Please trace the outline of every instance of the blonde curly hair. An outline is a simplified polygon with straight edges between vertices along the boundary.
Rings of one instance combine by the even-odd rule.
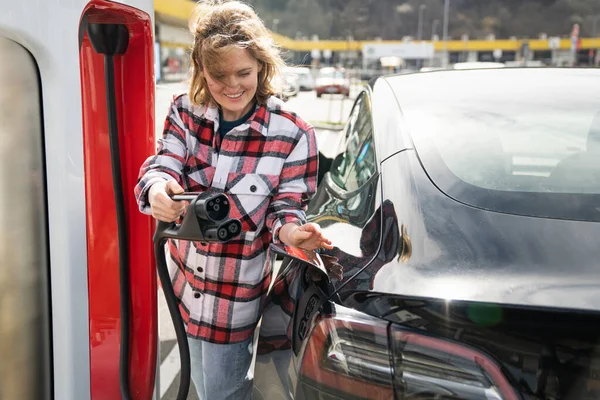
[[[191,56],[191,78],[189,96],[192,102],[197,105],[217,104],[208,89],[206,80],[201,74],[204,70],[211,76],[217,76],[220,66],[221,55],[233,46],[247,50],[258,62],[261,68],[258,74],[258,83],[255,97],[259,104],[265,104],[268,98],[278,92],[273,83],[273,78],[279,75],[284,63],[279,52],[263,22],[249,5],[236,1],[211,0],[198,3],[193,11],[189,21],[189,28],[194,36],[194,41]]]

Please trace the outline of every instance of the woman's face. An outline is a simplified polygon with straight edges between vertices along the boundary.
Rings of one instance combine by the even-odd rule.
[[[224,119],[230,121],[238,119],[248,112],[253,105],[258,83],[258,74],[262,67],[255,58],[251,55],[247,49],[242,49],[232,46],[228,51],[224,53],[220,63],[220,68],[212,75],[205,70],[201,74],[206,79],[209,92],[222,109]]]

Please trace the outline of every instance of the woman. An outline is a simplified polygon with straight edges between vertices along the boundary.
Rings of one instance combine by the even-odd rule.
[[[231,199],[230,217],[241,219],[242,235],[226,244],[210,244],[181,241],[169,241],[167,259],[174,289],[180,300],[180,310],[186,323],[192,361],[192,378],[201,399],[251,399],[252,385],[251,357],[253,333],[259,319],[262,301],[269,286],[271,269],[266,259],[270,241],[280,241],[288,245],[308,249],[331,248],[331,242],[323,236],[318,225],[306,222],[305,211],[307,203],[314,193],[317,179],[318,155],[314,130],[296,115],[283,109],[283,103],[277,99],[271,81],[283,63],[262,22],[250,7],[237,1],[199,4],[190,21],[194,41],[192,55],[192,77],[189,93],[174,98],[167,117],[156,155],[149,157],[142,166],[135,193],[141,211],[163,221],[175,221],[185,209],[185,203],[172,201],[169,196],[177,193],[206,191],[225,192]]]

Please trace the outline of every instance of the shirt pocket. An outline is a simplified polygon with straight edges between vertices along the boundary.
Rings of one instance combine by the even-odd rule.
[[[201,161],[194,157],[190,157],[184,167],[183,175],[184,189],[188,192],[201,192],[206,191],[211,187],[216,168],[209,164],[201,162]]]
[[[257,174],[229,173],[226,188],[226,193],[230,198],[230,218],[239,219],[242,224],[242,232],[250,232],[261,230],[264,225],[265,217],[272,197],[276,191],[279,179],[278,175]]]

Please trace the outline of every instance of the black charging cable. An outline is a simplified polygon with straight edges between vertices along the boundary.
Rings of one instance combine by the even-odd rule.
[[[191,374],[191,368],[189,348],[185,326],[179,310],[179,301],[174,292],[166,261],[165,243],[169,239],[187,240],[205,242],[226,242],[241,234],[241,224],[239,220],[228,219],[229,211],[229,201],[226,195],[205,193],[200,194],[194,193],[171,196],[174,201],[190,201],[181,224],[169,223],[159,221],[154,237],[154,248],[158,274],[176,335],[181,363],[180,379],[177,400],[186,400],[189,391]]]

